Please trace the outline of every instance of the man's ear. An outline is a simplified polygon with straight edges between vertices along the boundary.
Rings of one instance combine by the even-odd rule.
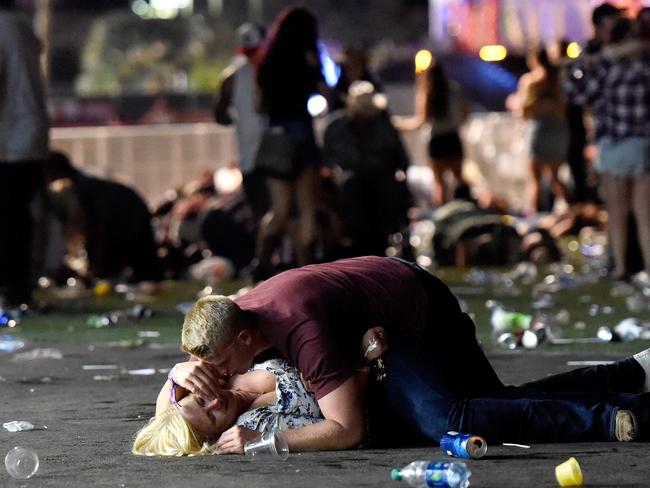
[[[250,346],[253,340],[253,337],[251,331],[247,329],[242,329],[237,335],[238,340],[242,343],[247,346]]]

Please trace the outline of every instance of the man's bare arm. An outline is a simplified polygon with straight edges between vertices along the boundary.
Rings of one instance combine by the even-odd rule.
[[[320,399],[318,403],[325,420],[309,426],[285,431],[283,433],[288,443],[290,451],[313,451],[347,449],[356,447],[362,441],[365,429],[363,402],[364,393],[357,376],[352,376],[340,386]]]
[[[282,431],[291,452],[334,450],[347,449],[355,447],[362,441],[364,433],[364,418],[362,405],[363,393],[358,375],[354,375],[336,389],[317,401],[325,419],[317,423],[301,428]],[[216,443],[215,450],[218,454],[237,453],[243,453],[244,444],[260,435],[256,432],[239,426],[235,426],[222,434]]]

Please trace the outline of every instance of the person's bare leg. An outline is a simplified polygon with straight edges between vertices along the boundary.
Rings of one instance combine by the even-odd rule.
[[[604,175],[601,179],[601,188],[602,196],[605,201],[608,214],[608,235],[615,266],[614,273],[614,278],[623,278],[626,274],[625,260],[626,254],[628,235],[628,215],[630,210],[631,192],[627,178],[617,177],[610,175]]]
[[[300,266],[313,262],[314,258],[312,249],[316,235],[316,213],[319,197],[319,174],[317,168],[305,168],[298,177],[296,183],[296,193],[299,218],[298,241],[295,246],[297,263]]]
[[[434,176],[434,194],[432,195],[432,199],[435,205],[436,206],[440,206],[446,203],[445,195],[445,191],[444,172],[442,164],[437,160],[429,159],[429,163],[432,169]]]
[[[258,266],[262,269],[267,270],[272,267],[271,260],[278,240],[282,237],[286,230],[292,200],[294,183],[289,181],[268,177],[267,182],[271,205],[270,210],[265,214],[260,223],[260,227],[258,233],[256,255],[258,262]]]
[[[455,188],[465,184],[465,182],[462,173],[462,163],[463,163],[462,159],[454,159],[449,159],[448,166],[449,170],[451,171],[454,178],[454,182]],[[453,195],[453,190],[450,189],[450,193],[449,198],[451,199]]]
[[[532,211],[536,212],[540,210],[539,206],[540,188],[542,175],[542,171],[540,162],[534,158],[531,158],[530,163],[530,180],[529,185],[530,207]]]
[[[632,190],[632,207],[637,224],[637,229],[639,242],[641,249],[644,263],[645,271],[650,273],[650,203],[649,199],[650,195],[650,172],[645,172],[640,175],[633,177]]]
[[[551,189],[556,198],[561,198],[568,202],[568,193],[566,188],[564,184],[560,181],[559,176],[559,171],[560,163],[554,163],[549,165],[549,170],[551,181]]]

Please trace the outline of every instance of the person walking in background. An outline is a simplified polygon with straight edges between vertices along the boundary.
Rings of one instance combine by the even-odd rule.
[[[258,70],[261,109],[268,115],[269,129],[264,136],[255,162],[266,174],[272,207],[262,220],[259,233],[257,255],[258,265],[255,271],[255,279],[263,279],[273,274],[273,256],[284,235],[287,234],[291,211],[295,208],[298,214],[298,234],[294,242],[295,260],[299,266],[314,261],[313,246],[316,234],[316,212],[318,193],[320,154],[316,144],[312,120],[307,108],[308,97],[312,94],[325,89],[317,47],[318,34],[316,18],[308,11],[302,8],[289,8],[279,15],[266,44],[260,55]]]
[[[396,119],[396,125],[402,130],[416,130],[428,123],[432,132],[428,145],[429,162],[434,174],[434,190],[433,201],[438,206],[448,202],[452,197],[455,188],[465,184],[462,174],[463,150],[462,144],[459,134],[459,128],[467,114],[467,107],[459,86],[448,78],[439,60],[433,59],[430,65],[424,72],[417,75],[415,90],[415,116],[408,119]],[[450,174],[454,182],[450,185],[446,179]]]
[[[530,159],[531,182],[530,187],[530,208],[534,211],[545,210],[540,199],[542,179],[546,171],[549,175],[551,180],[551,190],[555,196],[567,200],[566,189],[558,177],[559,166],[565,161],[568,148],[568,130],[564,97],[561,86],[558,67],[551,63],[546,49],[542,46],[530,54],[527,60],[530,71],[520,78],[513,107],[516,114],[527,121],[526,138]]]
[[[0,239],[0,297],[11,307],[30,302],[32,297],[31,260],[33,224],[30,204],[42,182],[43,161],[47,155],[49,123],[46,108],[44,85],[40,63],[41,44],[34,34],[29,20],[14,10],[14,0],[0,0],[0,221],[3,227],[2,239]]]
[[[611,43],[596,57],[587,60],[566,79],[565,87],[570,99],[579,104],[587,104],[595,108],[594,113],[599,150],[597,169],[601,175],[600,188],[608,213],[609,238],[614,259],[614,278],[626,280],[632,272],[628,269],[629,213],[634,215],[645,271],[650,273],[650,206],[647,199],[650,194],[650,62],[650,49],[642,41],[647,34],[644,30],[642,22],[637,22],[637,39],[629,39],[634,28],[628,19],[620,18],[611,30]]]
[[[255,219],[258,223],[269,209],[269,197],[264,175],[254,167],[254,162],[266,123],[266,118],[257,111],[255,100],[256,96],[255,67],[254,60],[265,37],[265,28],[255,23],[245,23],[235,31],[238,55],[223,73],[224,78],[216,101],[214,113],[216,122],[223,125],[231,125],[235,122],[239,157],[239,167],[243,176],[242,185]]]

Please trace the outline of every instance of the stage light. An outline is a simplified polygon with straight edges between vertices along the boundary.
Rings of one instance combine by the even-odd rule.
[[[479,52],[480,58],[484,61],[494,62],[503,60],[507,55],[507,50],[504,46],[500,45],[486,45],[481,48]]]
[[[581,51],[581,49],[580,45],[576,42],[572,42],[567,46],[566,51],[566,53],[567,57],[572,58],[576,58],[580,55]]]

